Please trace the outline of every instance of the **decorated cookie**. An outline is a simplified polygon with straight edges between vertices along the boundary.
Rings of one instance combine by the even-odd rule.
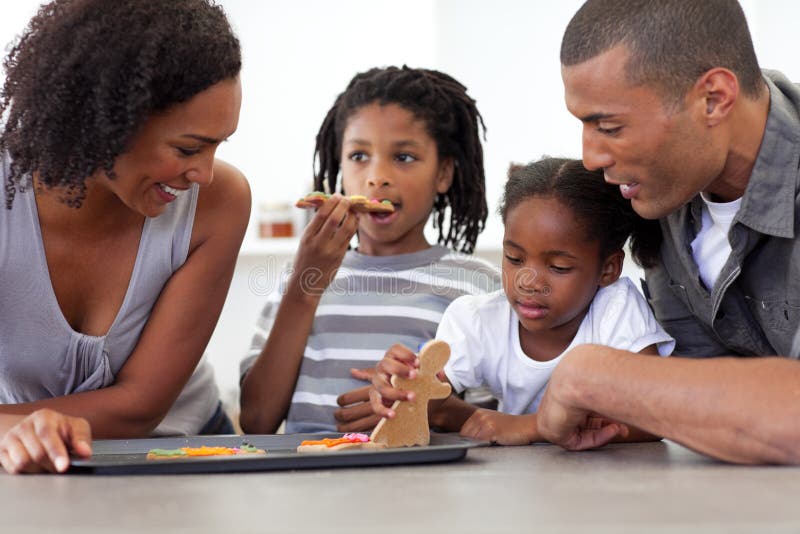
[[[297,449],[297,453],[320,452],[325,452],[342,450],[365,449],[376,449],[385,448],[386,446],[381,444],[377,444],[371,441],[370,436],[360,433],[350,433],[345,435],[340,438],[325,438],[321,440],[309,440],[301,442]]]
[[[295,206],[299,208],[319,208],[330,196],[329,194],[319,191],[315,191],[310,193],[297,201]]]
[[[450,347],[445,341],[433,340],[426,343],[419,351],[420,366],[417,375],[413,380],[392,376],[392,384],[397,388],[415,393],[415,399],[411,401],[396,401],[392,407],[396,415],[392,419],[382,418],[370,436],[373,442],[391,448],[418,445],[427,445],[431,442],[428,419],[428,400],[446,398],[451,392],[451,385],[441,382],[436,376],[443,368],[450,356]]]
[[[261,455],[266,454],[266,451],[245,443],[238,447],[212,447],[208,446],[194,447],[184,447],[176,449],[151,449],[147,455],[147,460],[165,460],[195,457],[229,456],[250,455]]]
[[[368,199],[367,197],[359,195],[354,195],[347,197],[351,204],[351,210],[359,212],[390,213],[394,211],[394,207],[391,201],[387,200]],[[323,192],[315,191],[298,200],[295,204],[296,207],[300,208],[317,209],[332,195]]]
[[[386,200],[380,201],[376,199],[367,199],[366,197],[358,195],[353,195],[348,198],[351,204],[351,210],[359,212],[384,213],[389,213],[394,212],[394,207],[390,200]]]

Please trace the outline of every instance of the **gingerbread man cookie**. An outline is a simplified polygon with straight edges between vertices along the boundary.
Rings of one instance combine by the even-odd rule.
[[[420,366],[416,378],[408,379],[392,376],[392,383],[395,387],[416,393],[414,401],[396,401],[392,407],[396,415],[391,419],[383,418],[372,432],[371,441],[377,444],[384,444],[388,447],[401,447],[417,445],[428,445],[430,441],[430,433],[428,419],[428,400],[446,398],[451,392],[450,384],[441,382],[436,376],[443,368],[450,356],[450,347],[445,341],[433,340],[426,343],[419,351]]]

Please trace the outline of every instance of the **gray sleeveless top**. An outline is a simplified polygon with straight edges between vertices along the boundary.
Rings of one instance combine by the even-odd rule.
[[[121,307],[106,335],[97,337],[74,331],[63,316],[53,290],[46,261],[33,188],[18,192],[10,210],[6,209],[6,184],[9,168],[8,158],[0,155],[0,404],[15,404],[109,387],[135,347],[159,294],[170,277],[186,261],[198,195],[197,186],[171,203],[160,217],[145,219],[133,273]],[[219,398],[211,368],[203,359],[166,417],[155,431],[155,435],[195,434],[213,415]]]

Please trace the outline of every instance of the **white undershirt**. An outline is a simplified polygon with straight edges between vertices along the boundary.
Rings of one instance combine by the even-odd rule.
[[[693,257],[698,267],[700,277],[711,292],[732,250],[728,237],[732,222],[741,205],[741,198],[725,203],[711,202],[705,194],[701,193],[701,197],[704,203],[702,210],[702,224],[701,229],[691,244]]]

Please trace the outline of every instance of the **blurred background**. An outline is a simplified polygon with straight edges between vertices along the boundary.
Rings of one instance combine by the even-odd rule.
[[[243,101],[238,132],[218,149],[218,156],[236,165],[249,179],[253,194],[253,213],[226,304],[208,350],[226,404],[233,409],[238,402],[238,363],[247,350],[255,321],[266,295],[274,289],[279,270],[293,257],[305,212],[287,207],[311,189],[314,139],[322,119],[354,73],[376,66],[399,65],[433,68],[447,72],[467,86],[485,120],[488,132],[484,148],[490,215],[486,230],[478,241],[477,255],[499,262],[502,227],[495,212],[509,163],[535,160],[543,155],[580,157],[580,123],[565,110],[558,55],[562,32],[582,0],[406,0],[402,3],[379,0],[217,0],[227,12],[243,46]],[[781,70],[794,81],[800,81],[800,64],[795,47],[786,44],[800,22],[800,3],[795,0],[742,0],[761,66]],[[23,29],[41,2],[37,0],[4,1],[0,21],[0,41],[5,49]],[[634,279],[640,275],[635,266],[626,263],[626,273]],[[294,237],[268,237],[290,233]]]

